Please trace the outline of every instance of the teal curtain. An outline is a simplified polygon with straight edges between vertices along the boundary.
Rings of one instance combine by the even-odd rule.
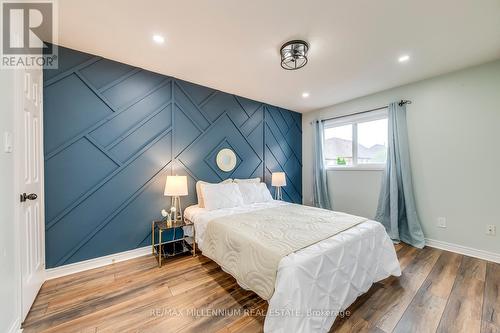
[[[375,219],[384,225],[390,237],[396,241],[401,241],[419,248],[422,248],[425,244],[424,236],[416,210],[410,165],[408,138],[406,116],[406,105],[395,102],[388,105],[388,131],[389,133],[387,163],[384,177],[380,193],[377,211]]]
[[[314,181],[313,184],[313,204],[317,207],[327,209],[332,209],[332,207],[327,186],[327,178],[325,165],[323,145],[324,130],[323,123],[319,120],[313,121],[314,143],[313,172]]]

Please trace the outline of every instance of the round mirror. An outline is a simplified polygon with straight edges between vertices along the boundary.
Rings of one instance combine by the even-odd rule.
[[[236,154],[231,149],[225,148],[219,151],[216,157],[216,162],[219,169],[225,172],[229,172],[233,170],[236,166],[237,162]]]

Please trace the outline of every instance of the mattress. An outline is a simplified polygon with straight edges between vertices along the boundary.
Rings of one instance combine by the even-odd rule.
[[[269,306],[264,325],[264,332],[328,332],[338,313],[346,309],[359,296],[366,292],[373,283],[393,275],[400,276],[401,272],[394,247],[383,226],[377,222],[369,220],[345,231],[284,257],[279,263],[274,294],[269,301]],[[209,222],[217,217],[249,212],[289,204],[281,201],[273,201],[226,209],[209,211],[195,206],[188,207],[184,213],[185,218],[194,223],[198,247],[203,251],[204,233]]]

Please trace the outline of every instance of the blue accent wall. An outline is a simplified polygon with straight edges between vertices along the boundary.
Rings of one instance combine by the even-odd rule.
[[[44,131],[46,226],[46,266],[50,268],[150,245],[151,221],[160,217],[160,211],[168,205],[163,193],[166,174],[188,175],[189,196],[181,199],[184,207],[196,202],[195,181],[200,180],[217,182],[227,178],[262,177],[270,187],[271,171],[285,171],[287,176],[287,185],[283,190],[285,200],[298,203],[302,202],[301,114],[148,71],[59,46],[59,70],[44,70]],[[216,153],[225,146],[236,151],[238,161],[235,170],[229,173],[218,170],[215,160]]]

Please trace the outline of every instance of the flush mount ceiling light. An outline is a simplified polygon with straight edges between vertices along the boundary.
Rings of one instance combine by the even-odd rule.
[[[303,92],[302,95],[303,98],[308,98],[310,95],[310,93],[308,92]]]
[[[286,43],[282,46],[280,50],[281,58],[281,67],[287,70],[296,70],[303,67],[308,63],[307,54],[309,47],[308,43],[304,41],[300,40],[294,40]]]

